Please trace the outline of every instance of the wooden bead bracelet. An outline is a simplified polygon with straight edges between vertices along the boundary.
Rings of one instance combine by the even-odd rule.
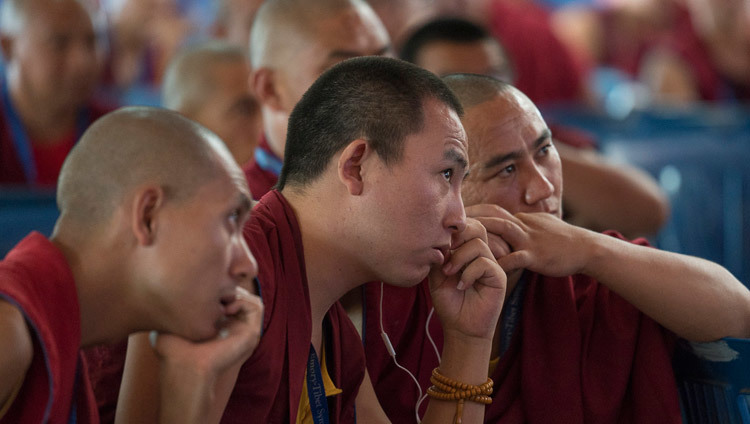
[[[493,382],[490,378],[484,383],[478,386],[462,383],[444,376],[435,367],[430,380],[433,385],[426,391],[431,398],[447,401],[457,401],[457,407],[454,424],[462,424],[463,405],[466,400],[486,405],[492,402],[491,395],[493,391]]]

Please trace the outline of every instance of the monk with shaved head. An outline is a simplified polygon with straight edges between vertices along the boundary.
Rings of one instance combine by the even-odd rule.
[[[165,107],[175,110],[212,130],[225,142],[238,164],[243,165],[251,161],[262,132],[262,126],[259,107],[249,85],[250,68],[246,51],[225,41],[214,40],[186,48],[170,62],[165,75],[162,91],[162,100]]]
[[[63,165],[57,195],[60,216],[50,239],[33,232],[10,251],[0,266],[0,422],[99,422],[80,348],[124,339],[132,332],[154,330],[153,344],[165,366],[164,379],[172,384],[163,389],[162,422],[206,422],[212,414],[215,379],[228,373],[230,377],[258,342],[262,306],[258,298],[243,289],[257,274],[257,266],[242,235],[242,225],[249,215],[250,195],[241,172],[217,135],[175,113],[151,108],[125,108],[104,116],[88,129]]]
[[[266,0],[257,13],[250,36],[250,56],[253,73],[251,83],[260,103],[263,118],[264,134],[255,153],[255,161],[244,168],[253,196],[258,200],[276,184],[284,157],[287,127],[290,113],[303,94],[322,72],[344,59],[358,56],[383,55],[390,51],[388,35],[379,19],[367,3],[361,0]]]
[[[462,120],[469,142],[470,174],[463,183],[462,193],[467,215],[478,219],[486,227],[492,252],[508,275],[508,289],[503,312],[495,330],[489,371],[497,385],[484,419],[486,423],[583,423],[646,422],[677,423],[682,421],[670,358],[676,337],[698,342],[730,337],[750,337],[750,291],[722,266],[702,259],[651,248],[643,238],[631,242],[614,231],[599,233],[566,223],[561,219],[563,184],[561,162],[550,131],[534,103],[518,89],[490,77],[468,74],[447,76],[444,80],[457,96],[465,110]],[[409,414],[418,400],[414,392],[393,394],[392,387],[414,384],[402,370],[395,367],[385,348],[377,341],[380,313],[403,363],[410,364],[422,385],[429,385],[429,368],[438,361],[424,331],[428,308],[419,307],[430,302],[421,291],[399,291],[386,287],[382,309],[374,299],[368,302],[365,340],[368,365],[378,395],[394,423],[414,423]],[[441,330],[433,325],[430,330],[439,347]],[[379,286],[365,293],[377,293]]]
[[[459,189],[467,171],[467,146],[459,118],[462,109],[451,92],[434,74],[403,61],[380,57],[359,57],[343,61],[322,74],[307,91],[290,116],[285,161],[277,190],[270,191],[255,207],[244,233],[260,265],[259,288],[266,309],[261,342],[242,368],[226,409],[222,423],[384,423],[389,422],[376,398],[365,363],[362,340],[338,299],[369,281],[380,280],[401,288],[416,286],[428,278],[437,316],[447,330],[443,349],[424,423],[480,423],[492,382],[487,380],[490,342],[505,290],[505,275],[492,256],[481,225],[465,217]],[[141,422],[149,422],[154,397],[146,383],[132,394],[138,398],[127,407],[142,414]],[[159,372],[145,364],[150,352],[144,348],[142,374],[155,376]],[[412,386],[391,386],[393,393],[411,394]],[[448,393],[459,386],[458,393]]]
[[[0,184],[55,185],[65,157],[86,128],[95,120],[111,109],[95,100],[93,94],[99,80],[102,47],[95,24],[93,3],[86,0],[10,0],[2,2],[0,9],[0,44],[5,64],[0,96]]]

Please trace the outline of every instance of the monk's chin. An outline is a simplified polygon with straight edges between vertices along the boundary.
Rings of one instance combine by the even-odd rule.
[[[391,280],[384,280],[390,285],[398,287],[412,287],[417,285],[426,279],[430,270],[428,266],[423,271],[419,271],[412,273],[409,275],[403,275],[396,278],[392,278]]]

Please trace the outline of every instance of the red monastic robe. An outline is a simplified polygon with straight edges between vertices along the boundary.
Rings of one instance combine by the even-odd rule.
[[[80,313],[76,288],[71,271],[62,253],[40,233],[31,233],[12,250],[0,264],[0,298],[13,304],[23,313],[31,333],[34,346],[34,355],[22,387],[6,415],[0,419],[0,423],[34,423],[67,424],[74,410],[78,424],[98,423],[98,417],[86,369],[80,356],[81,330]]]
[[[258,159],[253,159],[243,168],[253,199],[258,200],[271,190],[277,182],[278,178],[277,174],[268,169],[264,169],[258,161]],[[263,136],[257,149],[262,150],[271,158],[277,161],[282,162],[271,150],[265,136]]]
[[[224,414],[222,423],[286,423],[295,422],[303,384],[310,345],[312,326],[305,264],[300,230],[294,212],[281,193],[273,190],[261,199],[245,229],[245,237],[259,265],[260,294],[265,306],[262,338],[255,351],[242,368]],[[326,356],[329,374],[334,384],[344,392],[329,399],[330,423],[354,423],[354,403],[365,371],[364,354],[359,335],[340,304],[336,302],[326,316]]]
[[[552,278],[527,271],[520,321],[508,348],[491,376],[495,383],[493,403],[486,408],[485,423],[680,423],[681,419],[676,385],[671,365],[671,358],[674,336],[605,286],[584,275]],[[384,326],[396,350],[396,359],[418,377],[424,391],[430,385],[429,377],[438,360],[425,336],[425,321],[431,305],[427,282],[408,290],[385,286],[383,309]],[[416,387],[406,373],[395,367],[380,338],[379,319],[380,285],[370,283],[365,291],[365,342],[368,370],[381,404],[394,424],[414,422],[414,407],[417,395]],[[438,321],[434,316],[430,323],[431,333],[440,350],[442,337]]]

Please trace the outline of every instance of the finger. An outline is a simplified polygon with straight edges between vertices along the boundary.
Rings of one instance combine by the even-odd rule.
[[[225,314],[229,316],[237,314],[241,312],[252,312],[259,308],[263,307],[262,301],[260,297],[255,295],[240,287],[237,287],[237,293],[234,301],[225,306]]]
[[[491,233],[488,233],[488,244],[493,255],[496,259],[507,255],[512,252],[510,245],[506,242],[501,237]]]
[[[443,266],[442,271],[447,275],[452,275],[456,273],[472,261],[479,257],[483,256],[494,261],[494,257],[487,243],[479,239],[474,239],[468,241],[452,252],[449,261]]]
[[[484,257],[479,257],[468,265],[461,274],[457,288],[460,290],[464,290],[479,284],[497,289],[505,290],[507,278],[503,270],[494,260]]]
[[[517,251],[496,260],[499,266],[507,273],[511,272],[515,270],[529,267],[530,263],[530,254],[526,251]]]
[[[512,216],[508,211],[497,205],[493,204],[479,204],[466,207],[465,211],[467,216],[473,218],[484,217],[489,217],[508,218]]]
[[[467,221],[467,225],[463,231],[455,233],[452,237],[451,249],[456,249],[465,243],[470,240],[477,239],[487,242],[487,231],[479,221],[469,218]]]
[[[514,217],[510,219],[486,217],[478,218],[477,219],[486,229],[487,232],[503,239],[511,248],[511,250],[518,250],[518,248],[526,239],[526,232],[524,229],[523,223]]]

